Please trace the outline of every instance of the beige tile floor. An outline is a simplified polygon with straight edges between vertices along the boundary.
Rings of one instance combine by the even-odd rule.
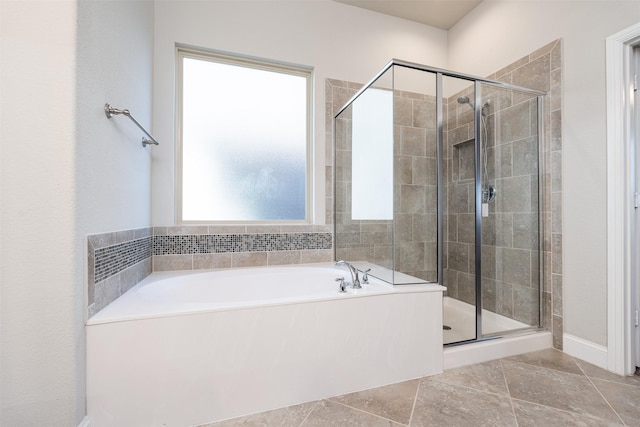
[[[446,426],[536,426],[640,426],[640,376],[621,377],[571,357],[557,350],[551,349],[446,371],[441,374],[332,398],[206,425],[210,427],[245,426]]]

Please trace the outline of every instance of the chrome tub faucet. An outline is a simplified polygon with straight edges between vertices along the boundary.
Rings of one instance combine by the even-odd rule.
[[[351,275],[352,280],[351,283],[351,287],[354,289],[361,289],[362,287],[360,283],[359,277],[358,274],[358,270],[349,263],[347,261],[341,260],[335,263],[336,266],[347,266]]]

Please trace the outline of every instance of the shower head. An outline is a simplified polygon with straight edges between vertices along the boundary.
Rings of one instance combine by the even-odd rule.
[[[473,104],[468,96],[461,96],[457,98],[457,102],[460,104],[466,104],[473,109],[475,108]]]
[[[473,109],[475,108],[473,104],[468,96],[461,96],[457,98],[457,102],[460,104],[467,104]],[[491,106],[491,101],[489,98],[482,106],[482,110],[481,112],[483,116],[486,116],[487,112],[486,113],[485,109]]]

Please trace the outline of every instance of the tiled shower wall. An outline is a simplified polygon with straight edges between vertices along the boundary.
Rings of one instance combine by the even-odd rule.
[[[331,226],[294,225],[290,226],[188,226],[147,228],[88,236],[88,317],[92,316],[112,302],[153,271],[210,269],[325,262],[333,260]]]
[[[539,248],[538,127],[536,98],[521,93],[483,85],[481,89],[483,102],[491,100],[490,106],[483,109],[482,130],[488,137],[482,139],[487,146],[481,153],[481,166],[486,185],[492,184],[498,191],[497,197],[488,203],[488,216],[482,219],[482,286],[483,308],[530,325],[537,325],[539,321]],[[447,121],[445,158],[447,163],[445,181],[448,201],[446,238],[445,281],[450,296],[475,305],[475,168],[474,121],[470,105],[457,103],[458,96],[467,96],[473,100],[473,88],[455,95],[447,102],[449,117]]]
[[[547,92],[544,121],[543,167],[545,172],[543,182],[538,182],[535,117],[537,113],[537,104],[521,95],[513,95],[504,90],[482,86],[482,100],[492,99],[485,121],[488,135],[487,153],[489,182],[498,188],[498,196],[489,204],[490,216],[483,219],[482,244],[483,308],[529,324],[537,324],[539,291],[537,287],[539,269],[538,246],[538,185],[544,185],[542,205],[539,210],[543,224],[542,237],[543,275],[543,325],[553,332],[554,347],[562,349],[562,288],[561,153],[561,40],[556,40],[492,75],[490,79]],[[474,193],[473,112],[469,105],[457,103],[457,97],[464,95],[474,99],[472,88],[451,96],[447,103],[448,120],[445,131],[447,166],[445,170],[449,213],[445,220],[447,237],[445,285],[450,296],[475,304],[474,239]]]
[[[395,269],[415,277],[433,282],[437,281],[437,193],[436,100],[435,96],[395,90],[394,95],[394,193],[397,200],[394,204]]]
[[[544,324],[553,334],[553,343],[555,348],[562,349],[563,322],[562,313],[562,175],[561,167],[562,157],[561,115],[562,93],[562,41],[558,39],[542,47],[492,75],[489,78],[547,92],[544,121],[545,141],[543,161],[545,173],[542,185],[544,186],[541,214],[543,218],[543,287]]]
[[[394,198],[394,221],[351,220],[351,165],[352,159],[351,136],[351,109],[342,113],[336,122],[336,258],[354,261],[371,261],[378,265],[399,271],[424,280],[437,281],[437,226],[436,133],[436,101],[434,96],[395,90],[393,94],[394,110]],[[333,115],[341,106],[342,99],[354,94],[356,85],[329,79],[326,85],[327,103],[337,98],[339,102],[331,102],[327,109]],[[393,264],[395,250],[395,267]]]

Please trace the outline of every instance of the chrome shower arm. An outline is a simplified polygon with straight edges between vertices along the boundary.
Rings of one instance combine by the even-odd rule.
[[[142,142],[143,147],[149,144],[159,145],[159,143],[139,122],[133,117],[128,109],[118,109],[111,107],[109,103],[106,103],[104,107],[105,114],[109,119],[115,115],[123,115],[129,118],[140,129],[147,135],[149,139],[143,137]]]

